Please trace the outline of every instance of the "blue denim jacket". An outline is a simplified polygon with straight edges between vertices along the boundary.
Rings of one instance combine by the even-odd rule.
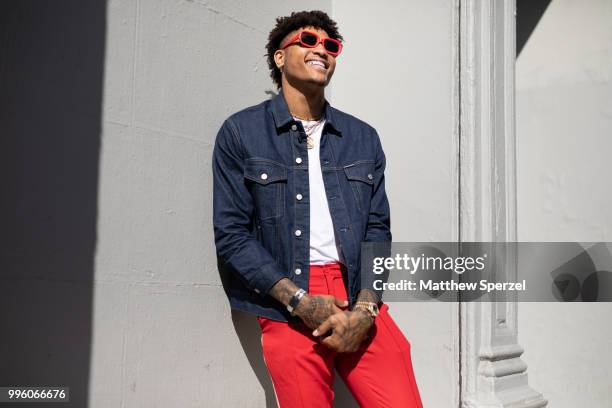
[[[221,278],[232,308],[281,321],[294,320],[283,305],[266,294],[280,278],[288,277],[299,287],[308,290],[309,270],[309,235],[310,225],[308,155],[304,130],[300,122],[292,118],[282,92],[271,99],[237,112],[224,121],[217,135],[213,152],[213,211],[214,235]],[[324,110],[326,119],[320,142],[320,160],[324,184],[341,260],[347,269],[349,302],[353,304],[360,289],[372,284],[360,277],[360,254],[362,241],[390,242],[392,238],[390,227],[390,210],[384,184],[385,157],[377,131],[365,122],[334,108],[326,101]]]

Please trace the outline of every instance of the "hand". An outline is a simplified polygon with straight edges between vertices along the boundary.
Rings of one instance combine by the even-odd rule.
[[[362,309],[357,309],[353,311],[349,311],[339,314],[335,314],[331,316],[313,332],[313,336],[320,336],[332,330],[332,334],[321,341],[326,346],[338,352],[354,352],[358,350],[360,345],[367,337],[368,332],[374,321],[368,312]]]
[[[348,306],[348,301],[342,301],[330,295],[323,295],[311,296],[306,294],[301,300],[295,309],[294,314],[301,318],[304,323],[311,329],[315,329],[330,316],[336,313],[342,313],[340,307],[344,307]],[[299,288],[289,278],[282,278],[270,289],[269,294],[274,298],[284,305],[288,305],[293,295]]]
[[[339,308],[348,306],[348,301],[342,301],[331,295],[317,295],[315,296],[305,295],[301,300],[294,312],[310,329],[315,329],[318,327],[331,316],[338,314],[342,314],[343,310]]]

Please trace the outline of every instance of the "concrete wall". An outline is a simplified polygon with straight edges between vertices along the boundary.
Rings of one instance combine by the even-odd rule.
[[[259,335],[255,319],[231,314],[218,277],[213,241],[211,156],[214,139],[222,121],[231,113],[267,98],[266,90],[273,89],[264,56],[267,37],[276,16],[288,14],[296,5],[278,2],[157,0],[153,1],[109,1],[105,70],[98,217],[98,238],[95,264],[92,371],[90,395],[91,407],[128,406],[164,407],[229,406],[260,407],[275,401],[258,351]],[[300,2],[300,9],[330,9],[330,1]]]
[[[272,87],[262,54],[266,36],[276,16],[290,12],[291,4],[238,2],[114,1],[108,4],[108,25],[97,247],[91,393],[92,406],[109,406],[125,401],[129,406],[168,400],[172,389],[195,390],[212,406],[262,406],[265,388],[269,404],[272,399],[266,373],[259,358],[257,326],[246,316],[230,313],[219,286],[212,242],[210,156],[214,135],[222,119],[235,110],[262,100]],[[333,14],[347,40],[346,52],[342,55],[329,95],[333,104],[366,120],[378,128],[388,155],[388,185],[396,240],[452,240],[453,234],[452,89],[451,1],[394,2],[375,6],[338,1],[333,3]],[[455,343],[453,331],[457,316],[451,305],[396,304],[394,315],[412,343],[415,368],[425,406],[451,406],[456,396]],[[394,42],[372,53],[372,35],[403,39],[400,48]],[[338,381],[337,406],[355,405]],[[299,8],[319,8],[330,11],[331,3],[310,1]],[[192,393],[183,393],[179,406],[196,405]],[[109,383],[122,393],[108,393]]]
[[[322,9],[333,13],[348,41],[330,92],[331,102],[373,124],[380,132],[388,157],[388,187],[393,213],[393,231],[397,240],[448,240],[453,238],[451,140],[452,130],[450,1],[395,2],[375,7],[343,1],[315,0],[297,3],[267,1],[110,0],[93,6],[77,1],[44,4],[32,1],[2,3],[0,78],[2,89],[2,130],[3,172],[8,200],[2,200],[2,214],[14,237],[3,237],[2,320],[15,329],[5,341],[11,357],[3,360],[0,384],[69,385],[73,406],[114,407],[272,406],[275,400],[261,356],[258,327],[253,318],[230,311],[217,274],[212,225],[211,155],[214,138],[221,123],[230,113],[265,99],[273,88],[263,54],[266,39],[276,17],[297,9]],[[393,305],[393,314],[412,343],[415,368],[426,406],[451,406],[454,397],[453,312],[449,305],[411,305]],[[390,44],[374,53],[371,34],[403,38],[402,47]],[[342,384],[337,383],[337,406],[355,406]]]
[[[328,95],[334,105],[368,121],[379,130],[388,159],[387,181],[396,241],[456,240],[456,173],[453,114],[456,107],[453,74],[455,24],[451,0],[369,3],[324,0],[293,3],[266,1],[113,0],[105,2],[3,2],[0,6],[0,142],[3,198],[0,202],[3,226],[13,234],[2,234],[0,318],[4,325],[0,384],[70,385],[72,406],[109,407],[273,406],[274,398],[260,353],[258,325],[251,317],[230,312],[217,275],[211,223],[211,149],[217,129],[228,114],[265,99],[272,86],[263,55],[266,36],[276,17],[294,10],[319,8],[332,13],[348,41]],[[519,57],[517,68],[517,99],[519,240],[610,240],[612,224],[605,152],[610,151],[612,123],[611,2],[554,0]],[[611,397],[608,304],[519,304],[519,343],[525,347],[531,385],[546,396],[554,407],[608,407]],[[392,304],[392,313],[412,344],[414,367],[425,407],[457,406],[457,312],[452,304]],[[337,406],[355,405],[338,383]],[[396,39],[394,43],[371,42],[377,35]]]
[[[610,188],[609,154],[612,150],[612,23],[612,2],[605,0],[552,0],[518,58],[516,75],[517,101],[518,236],[521,241],[612,241],[612,192]],[[612,355],[610,351],[612,303],[589,304],[523,303],[519,305],[519,342],[526,349],[523,358],[528,366],[530,384],[548,399],[552,408],[563,408],[581,406],[599,408],[612,406]]]
[[[454,106],[453,55],[453,2],[449,0],[388,1],[375,3],[334,0],[334,15],[342,29],[347,41],[342,55],[339,59],[331,88],[332,101],[337,107],[365,120],[378,130],[387,158],[386,183],[391,209],[393,241],[451,241],[457,239],[456,226],[456,171],[453,112]],[[453,303],[392,303],[389,310],[411,343],[415,375],[425,407],[457,407],[458,389],[458,313]]]

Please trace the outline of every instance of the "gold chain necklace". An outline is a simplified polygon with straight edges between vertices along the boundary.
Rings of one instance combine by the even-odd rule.
[[[318,118],[303,118],[292,113],[291,114],[293,117],[301,121],[307,136],[307,149],[311,149],[315,147],[315,142],[311,135],[312,135],[317,127],[323,122],[324,116],[322,115]]]
[[[318,121],[322,119],[323,115],[322,115],[318,118],[304,118],[299,116],[292,113],[291,114],[293,117],[303,121]]]
[[[314,139],[312,135],[316,130],[323,122],[323,117],[319,118],[321,119],[316,120],[312,120],[308,121],[302,120],[302,124],[305,132],[307,136],[307,149],[311,149],[315,147],[315,143]]]

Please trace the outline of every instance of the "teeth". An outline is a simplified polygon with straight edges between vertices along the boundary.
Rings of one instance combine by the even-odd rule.
[[[312,61],[308,61],[307,64],[312,65],[317,65],[322,67],[325,68],[325,64],[323,62],[316,60],[310,60]]]

